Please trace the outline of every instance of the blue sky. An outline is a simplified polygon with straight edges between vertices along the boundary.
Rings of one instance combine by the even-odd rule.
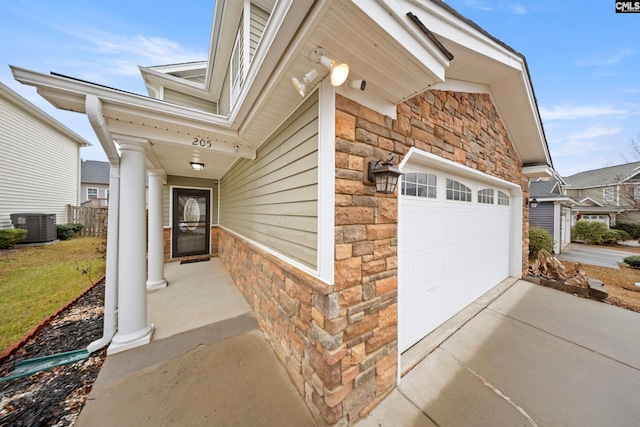
[[[451,6],[526,57],[555,168],[563,176],[587,170],[638,160],[628,149],[631,139],[640,140],[640,14],[615,14],[615,1],[605,0],[568,1],[554,0],[503,1],[499,0],[448,0]],[[83,159],[106,160],[85,115],[56,110],[35,92],[34,88],[19,84],[12,78],[8,64],[46,73],[51,71],[145,95],[146,91],[137,67],[206,59],[213,14],[213,1],[172,2],[161,0],[152,3],[116,0],[107,2],[79,1],[38,1],[0,0],[0,80],[95,145],[81,150]]]

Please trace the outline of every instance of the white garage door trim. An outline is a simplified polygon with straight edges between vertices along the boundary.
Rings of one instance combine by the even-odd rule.
[[[412,148],[398,168],[403,172],[431,170],[436,172],[442,176],[456,179],[464,184],[468,179],[468,183],[477,183],[481,185],[474,189],[479,190],[482,186],[492,187],[498,190],[507,190],[511,199],[507,211],[510,219],[509,230],[510,235],[508,273],[512,277],[520,277],[522,273],[522,192],[521,186],[485,174],[473,169],[420,150]],[[398,272],[398,300],[402,302],[403,278],[410,274],[400,268]],[[399,312],[398,321],[399,347],[403,342],[404,333],[402,316]],[[403,209],[402,196],[399,196],[398,211],[398,219],[403,218]],[[398,241],[398,246],[399,265],[403,265],[402,241]],[[403,236],[404,228],[403,220],[398,221],[398,237]],[[406,349],[400,348],[399,354]],[[463,202],[445,202],[452,204]],[[403,306],[399,305],[399,310],[403,310]],[[473,197],[477,197],[474,190]],[[423,203],[430,203],[425,199]]]

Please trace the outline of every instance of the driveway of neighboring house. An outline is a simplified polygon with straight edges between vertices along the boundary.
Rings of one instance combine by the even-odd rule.
[[[619,269],[618,262],[623,262],[623,259],[630,256],[639,254],[634,253],[589,246],[574,243],[570,243],[557,258],[562,261],[579,262],[579,263],[593,265],[615,269]]]
[[[640,383],[640,314],[518,280],[493,302],[477,307],[471,318],[461,323],[455,318],[433,333],[445,336],[430,349],[430,353],[402,378],[401,384],[357,427],[390,426],[454,426],[467,425],[490,426],[549,426],[554,425],[577,426],[621,426],[640,425],[640,412],[638,408],[638,392]]]

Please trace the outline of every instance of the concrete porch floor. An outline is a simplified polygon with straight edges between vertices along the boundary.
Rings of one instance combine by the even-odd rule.
[[[147,321],[154,324],[155,330],[150,344],[108,356],[75,426],[102,426],[125,425],[148,426],[181,425],[249,425],[282,426],[283,422],[301,426],[316,425],[312,417],[271,347],[260,330],[249,306],[235,286],[218,258],[207,261],[184,264],[170,263],[165,265],[165,277],[169,283],[167,287],[147,292]]]

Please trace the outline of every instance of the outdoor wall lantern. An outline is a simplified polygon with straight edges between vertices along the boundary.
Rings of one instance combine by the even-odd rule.
[[[195,170],[198,171],[203,170],[205,165],[203,163],[191,162],[190,163],[191,167]]]
[[[298,93],[303,97],[307,94],[308,85],[315,80],[318,76],[317,66],[320,65],[329,70],[330,79],[332,86],[340,86],[346,81],[349,74],[349,65],[345,63],[336,64],[336,61],[329,57],[327,51],[321,48],[317,48],[312,51],[309,58],[317,65],[302,77],[292,77],[292,83]]]
[[[376,184],[376,191],[385,194],[394,194],[398,179],[401,174],[400,170],[392,164],[393,155],[391,155],[389,159],[383,162],[376,160],[370,160],[368,167],[368,177],[369,181]]]
[[[535,198],[534,198],[530,200],[529,203],[530,208],[536,208],[538,204],[538,200]]]

